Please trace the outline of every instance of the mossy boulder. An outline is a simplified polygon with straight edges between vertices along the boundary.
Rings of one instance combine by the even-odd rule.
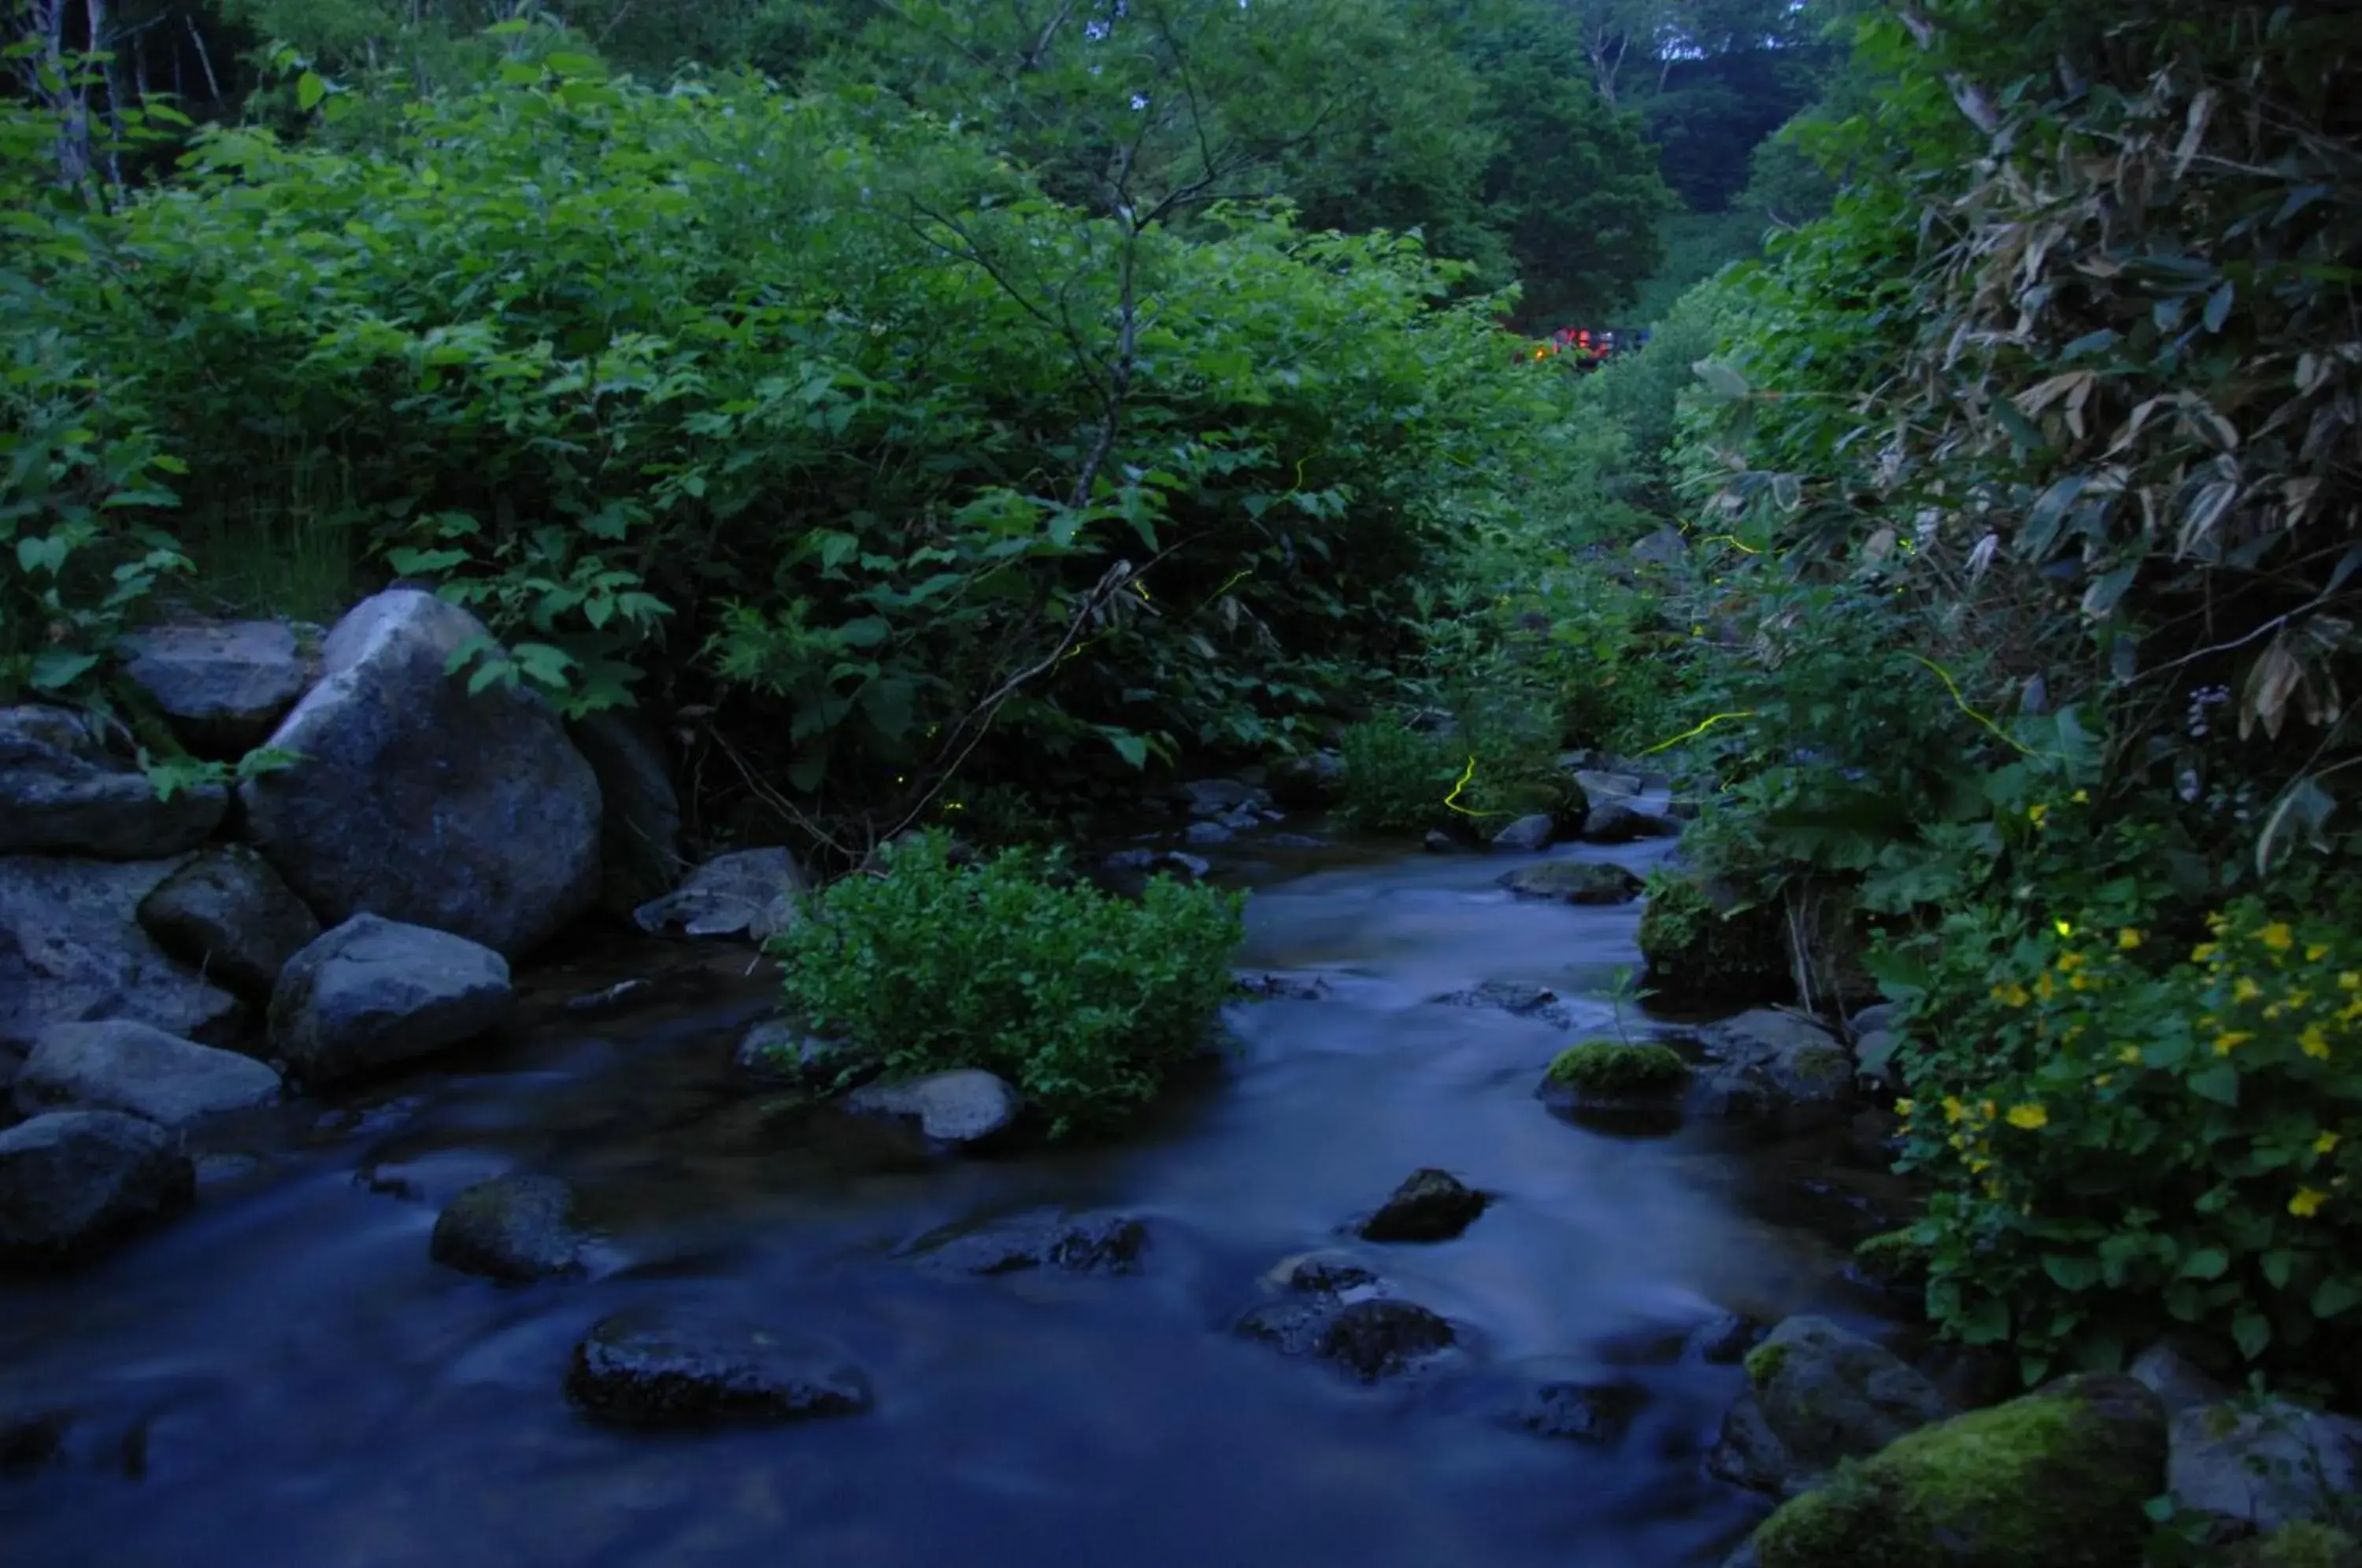
[[[1691,1077],[1690,1066],[1677,1052],[1659,1043],[1594,1039],[1566,1048],[1552,1061],[1535,1094],[1553,1112],[1600,1130],[1643,1132],[1670,1131],[1679,1125],[1683,1099]]]
[[[1496,879],[1498,885],[1520,900],[1548,900],[1580,905],[1624,904],[1640,896],[1643,887],[1641,879],[1622,867],[1607,863],[1556,860],[1517,868]]]
[[[2167,1438],[2164,1410],[2153,1393],[2128,1376],[2107,1375],[2072,1377],[2003,1406],[1962,1415],[1904,1435],[1871,1459],[1842,1465],[1823,1486],[1786,1503],[1757,1533],[1752,1545],[1761,1568],[2125,1568],[2140,1562],[2149,1527],[2143,1506],[2164,1487]]]
[[[1749,1386],[1727,1414],[1717,1441],[1707,1456],[1708,1472],[1735,1485],[1783,1496],[1795,1496],[1845,1460],[1866,1458],[1909,1431],[1952,1415],[1957,1408],[1930,1379],[1883,1347],[1822,1318],[1800,1315],[1784,1320],[1744,1358]]]
[[[1667,1006],[1702,1008],[1789,999],[1795,993],[1786,933],[1776,911],[1760,905],[1734,913],[1739,900],[1734,889],[1689,875],[1657,878],[1650,887],[1637,937],[1646,964],[1646,982]]]

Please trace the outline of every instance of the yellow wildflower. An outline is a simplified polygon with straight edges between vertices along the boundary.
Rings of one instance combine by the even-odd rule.
[[[1907,1098],[1898,1098],[1893,1103],[1893,1109],[1896,1114],[1906,1118],[1911,1115],[1915,1107],[1915,1101]]]
[[[2085,956],[2081,953],[2070,950],[2061,954],[2056,962],[2056,967],[2061,972],[2070,973],[2080,968],[2085,962]]]
[[[2229,924],[2228,917],[2218,911],[2205,916],[2205,922],[2209,928],[2219,935],[2226,932]]]
[[[2113,1082],[2114,1075],[2107,1073],[2097,1075],[2093,1081],[2096,1087],[2106,1088]]]
[[[2013,1008],[2021,1008],[2027,1004],[2028,994],[2022,985],[2013,982],[2006,986],[1994,986],[1991,992],[1992,999]]]
[[[2047,971],[2038,976],[2033,988],[2036,996],[2047,1002],[2054,999],[2058,989],[2050,974]]]
[[[2307,1185],[2300,1187],[2288,1205],[2289,1212],[2300,1218],[2310,1218],[2316,1214],[2327,1197],[2326,1193]]]
[[[2231,1031],[2219,1035],[2213,1043],[2216,1055],[2226,1055],[2238,1046],[2253,1039],[2251,1032]]]
[[[2136,1065],[2142,1061],[2142,1052],[2136,1045],[2125,1044],[2118,1047],[2117,1057],[2119,1062],[2129,1065]]]
[[[2274,922],[2264,927],[2258,933],[2258,939],[2267,946],[2276,951],[2285,952],[2292,945],[2293,934],[2290,926],[2284,922]]]
[[[2074,931],[2070,922],[2063,919],[2058,919],[2053,922],[2055,932],[2062,938],[2071,936]]]
[[[2191,957],[2192,962],[2207,962],[2215,958],[2220,950],[2218,943],[2209,942],[2197,944],[2191,949]]]
[[[2344,971],[2338,977],[2338,986],[2341,990],[2351,992],[2362,989],[2362,974],[2355,971]]]
[[[2143,933],[2136,928],[2125,928],[2118,933],[2116,943],[2119,949],[2128,951],[2136,949],[2142,945],[2144,939]]]
[[[2260,996],[2260,987],[2252,977],[2242,977],[2235,983],[2234,990],[2235,1000],[2241,1002],[2253,1001]]]
[[[1981,1101],[1979,1109],[1982,1119],[1989,1121],[1995,1118],[1998,1113],[1995,1102],[1991,1099]]]
[[[2073,792],[2070,798],[2070,803],[2081,805],[2090,803],[2090,796],[2086,790],[2079,789]]]
[[[2312,1145],[2313,1152],[2320,1154],[2326,1154],[2334,1152],[2341,1141],[2341,1134],[2331,1131],[2324,1131],[2317,1137]]]
[[[2316,1021],[2307,1024],[2298,1036],[2299,1046],[2305,1055],[2320,1060],[2328,1060],[2332,1053],[2322,1024]]]
[[[2014,1106],[2008,1110],[2006,1119],[2012,1126],[2025,1130],[2036,1130],[2046,1126],[2049,1121],[2046,1108],[2031,1102]]]
[[[2044,803],[2037,803],[2027,809],[2027,815],[2029,822],[2037,827],[2041,826],[2049,808]]]
[[[2329,949],[2328,944],[2316,943],[2308,944],[2304,950],[2304,956],[2307,962],[2317,962],[2327,955]]]
[[[2081,973],[2071,975],[2069,981],[2070,988],[2076,991],[2082,991],[2088,988],[2092,983],[2088,977]]]
[[[1940,1103],[1948,1122],[1957,1123],[1963,1120],[1966,1111],[1963,1104],[1957,1096],[1947,1095]]]

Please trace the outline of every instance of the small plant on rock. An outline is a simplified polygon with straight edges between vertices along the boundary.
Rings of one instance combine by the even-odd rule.
[[[1662,1044],[1599,1039],[1580,1043],[1560,1053],[1548,1068],[1550,1081],[1565,1087],[1596,1093],[1625,1094],[1673,1090],[1686,1082],[1691,1071],[1678,1053]]]

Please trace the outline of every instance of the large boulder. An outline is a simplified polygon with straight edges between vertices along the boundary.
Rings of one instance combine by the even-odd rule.
[[[1326,1361],[1364,1383],[1415,1372],[1458,1344],[1459,1334],[1448,1319],[1419,1304],[1393,1297],[1386,1284],[1352,1260],[1324,1253],[1288,1260],[1274,1271],[1270,1282],[1285,1294],[1248,1310],[1234,1323],[1235,1333],[1276,1348],[1282,1354]]]
[[[222,845],[203,851],[162,880],[138,903],[138,924],[167,953],[243,994],[266,999],[286,962],[322,933],[318,920],[260,855],[246,845]]]
[[[294,707],[270,742],[302,757],[293,767],[256,776],[239,786],[249,836],[322,920],[337,923],[363,912],[447,932],[513,956],[532,949],[589,907],[598,894],[601,805],[597,779],[546,701],[531,690],[494,683],[478,693],[447,667],[462,646],[486,631],[469,613],[424,591],[396,589],[364,601],[330,632],[323,651],[324,679]]]
[[[2144,1506],[2163,1488],[2167,1448],[2164,1414],[2154,1395],[2130,1377],[2112,1375],[2070,1378],[2007,1404],[1962,1415],[1902,1437],[1868,1462],[1845,1465],[1823,1486],[1787,1503],[1756,1533],[1753,1544],[1760,1568],[2127,1568],[2141,1562],[2150,1529]]]
[[[111,1110],[73,1110],[43,1114],[0,1133],[0,1264],[54,1264],[88,1255],[143,1226],[185,1207],[194,1196],[193,1164],[163,1130],[141,1119]]]
[[[743,939],[760,944],[798,921],[807,884],[789,850],[773,846],[723,853],[700,865],[679,888],[635,909],[634,922],[648,934]]]
[[[496,951],[452,933],[360,914],[330,930],[287,963],[268,1008],[270,1045],[295,1077],[313,1086],[346,1078],[448,1048],[485,1033],[504,1020],[512,1001],[509,965]]]
[[[198,756],[232,760],[260,745],[315,678],[319,667],[315,630],[277,622],[189,622],[154,627],[126,636],[117,648],[127,675],[153,701],[181,741]]]
[[[1268,788],[1273,800],[1279,805],[1292,809],[1319,808],[1335,803],[1344,793],[1346,765],[1341,754],[1326,750],[1308,755],[1285,757],[1274,762],[1268,771]]]
[[[282,1094],[281,1077],[273,1068],[248,1055],[202,1045],[129,1020],[53,1024],[42,1031],[16,1083],[17,1102],[28,1115],[62,1105],[125,1111],[167,1127],[177,1127],[212,1116],[272,1103]]]
[[[1684,876],[1653,885],[1642,913],[1638,938],[1646,966],[1646,982],[1666,1006],[1700,1008],[1783,1001],[1796,994],[1785,926],[1776,911],[1760,905],[1740,911],[1737,893],[1726,885]]]
[[[1721,1479],[1750,1489],[1793,1496],[1809,1488],[1843,1460],[1868,1457],[1905,1433],[1954,1414],[1954,1408],[1932,1381],[1885,1349],[1820,1317],[1794,1317],[1783,1321],[1744,1358],[1749,1386],[1726,1417],[1717,1443],[1708,1455],[1707,1469]]]
[[[430,1239],[430,1258],[453,1269],[508,1283],[575,1277],[586,1272],[585,1253],[594,1238],[578,1219],[578,1199],[572,1188],[556,1177],[511,1173],[475,1184],[457,1193],[438,1216]]]
[[[177,860],[117,863],[37,856],[0,857],[0,1048],[29,1049],[41,1030],[52,1023],[121,1019],[149,1024],[170,1033],[208,1043],[233,1043],[245,1031],[248,1015],[237,998],[171,959],[140,928],[136,912],[146,897],[182,864]]]
[[[652,725],[634,713],[609,710],[589,715],[570,725],[571,739],[593,769],[602,797],[600,907],[623,917],[673,889],[688,867],[680,850],[681,808],[662,738]]]
[[[842,1110],[850,1116],[879,1119],[910,1126],[935,1146],[955,1150],[981,1152],[1005,1142],[1023,1116],[1023,1102],[1015,1090],[997,1076],[979,1069],[955,1069],[894,1083],[873,1083],[855,1089],[838,1101]]]
[[[1713,1066],[1700,1087],[1706,1109],[1716,1114],[1746,1121],[1780,1134],[1795,1133],[1831,1125],[1847,1118],[1855,1103],[1852,1054],[1815,1020],[1777,1009],[1756,1009],[1702,1030],[1701,1037]]]
[[[1491,843],[1493,848],[1506,852],[1527,853],[1538,852],[1550,846],[1557,838],[1557,823],[1548,812],[1518,817],[1494,834]]]
[[[2323,1414],[2277,1397],[2253,1408],[2234,1399],[2184,1408],[2170,1420],[2169,1482],[2178,1505],[2184,1509],[2247,1523],[2263,1531],[2321,1519],[2329,1498],[2349,1498],[2362,1490],[2362,1420]]]
[[[39,705],[0,709],[0,853],[72,856],[116,861],[152,861],[193,850],[219,826],[228,807],[228,792],[222,785],[202,784],[162,798],[143,772],[108,753],[84,722],[62,709]]]
[[[597,1322],[575,1350],[565,1386],[568,1397],[587,1417],[602,1423],[644,1430],[779,1422],[865,1412],[874,1401],[867,1378],[826,1345],[700,1309],[638,1309],[621,1312]]]

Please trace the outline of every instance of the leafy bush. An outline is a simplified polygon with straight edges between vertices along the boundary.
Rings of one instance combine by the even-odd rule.
[[[1432,828],[1480,833],[1499,828],[1519,815],[1579,812],[1580,790],[1556,761],[1556,748],[1532,737],[1478,728],[1471,738],[1465,723],[1440,732],[1415,729],[1396,720],[1376,719],[1349,726],[1340,745],[1345,763],[1343,813],[1358,826],[1376,833],[1419,833]]]
[[[2362,944],[2345,924],[2315,917],[2278,918],[2261,899],[2241,898],[2210,917],[2208,939],[2157,960],[2169,939],[2137,926],[2071,916],[2013,932],[1982,914],[1963,915],[1944,932],[1940,966],[1907,1014],[1906,1168],[1931,1179],[1928,1211],[1909,1234],[1928,1253],[1930,1312],[1970,1342],[2015,1344],[2035,1378],[2058,1358],[2110,1366],[2147,1335],[2178,1325],[2217,1335],[2249,1359],[2290,1363],[2349,1332],[2362,1296],[2362,1214],[2352,1180],[2362,1161]]]
[[[1053,1138],[1106,1126],[1140,1111],[1176,1067],[1202,1049],[1210,1022],[1231,988],[1228,957],[1242,937],[1241,895],[1156,878],[1135,904],[1072,880],[1053,855],[1013,849],[970,866],[954,865],[948,835],[936,831],[893,843],[883,853],[879,875],[856,874],[830,885],[812,900],[808,918],[774,940],[790,1011],[819,1034],[845,1040],[900,1077],[957,1067],[985,1068],[1009,1079],[1048,1121]]]

